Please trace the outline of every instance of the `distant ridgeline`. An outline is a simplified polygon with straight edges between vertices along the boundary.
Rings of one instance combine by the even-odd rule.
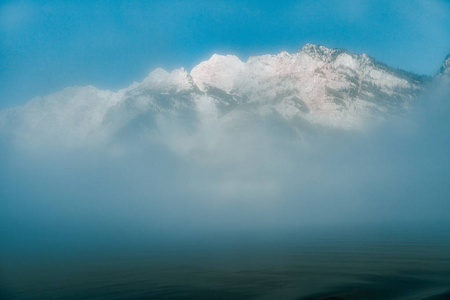
[[[70,87],[48,96],[34,98],[24,106],[0,111],[0,131],[23,143],[56,143],[67,147],[106,144],[117,138],[138,131],[144,131],[148,134],[159,132],[159,137],[165,134],[160,130],[161,124],[175,123],[189,131],[200,131],[206,128],[239,128],[251,120],[276,120],[296,133],[314,130],[358,130],[393,115],[405,112],[435,79],[448,81],[450,71],[450,55],[435,78],[420,76],[387,66],[364,54],[359,55],[340,49],[332,49],[307,43],[297,54],[283,53],[250,57],[246,63],[231,55],[216,55],[194,67],[190,73],[182,68],[169,73],[162,69],[157,69],[141,82],[115,92],[91,87]]]

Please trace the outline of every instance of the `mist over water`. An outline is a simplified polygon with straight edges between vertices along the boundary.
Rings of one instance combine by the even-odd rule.
[[[168,299],[425,300],[450,299],[450,162],[449,158],[450,72],[450,51],[450,0],[373,1],[347,0],[221,1],[50,1],[4,0],[0,2],[0,299]]]
[[[234,127],[214,127],[212,123],[158,121],[158,129],[130,128],[104,147],[67,148],[50,143],[23,144],[8,132],[1,136],[0,194],[3,202],[0,216],[1,262],[7,271],[2,273],[5,295],[30,298],[34,292],[50,299],[78,294],[80,298],[108,298],[109,295],[81,294],[90,285],[86,282],[76,286],[55,279],[61,272],[52,264],[56,261],[81,261],[78,267],[85,271],[93,268],[89,282],[102,291],[110,289],[98,282],[104,273],[127,272],[133,276],[127,284],[112,275],[111,284],[125,284],[124,290],[116,290],[118,299],[130,294],[128,289],[140,291],[135,297],[209,299],[217,297],[243,299],[261,296],[266,292],[276,298],[276,290],[284,291],[280,297],[313,294],[346,284],[367,271],[367,276],[381,276],[365,285],[367,289],[402,269],[408,269],[411,261],[418,269],[443,274],[431,280],[441,288],[449,273],[447,253],[450,203],[450,162],[448,156],[450,141],[448,137],[449,91],[447,86],[434,86],[410,112],[357,132],[307,129],[300,133],[274,118],[248,120]],[[206,294],[194,281],[185,286],[187,276],[203,283],[206,277],[216,280],[228,273],[229,286],[218,280],[209,287],[218,293]],[[245,276],[238,272],[252,272],[252,281],[259,274],[274,286],[264,291],[261,281],[242,285]],[[314,265],[327,263],[340,270],[351,268],[348,274],[330,276],[328,267]],[[154,290],[156,282],[163,285],[184,284],[182,289]],[[408,287],[420,282],[428,288],[430,277],[405,282]],[[80,280],[84,271],[70,271],[76,264],[63,269]],[[375,267],[377,261],[391,261],[392,268]],[[48,282],[62,287],[61,294],[54,293]],[[37,283],[43,268],[51,271]],[[132,284],[146,280],[148,285],[137,287]],[[440,259],[444,264],[434,269],[435,259]],[[366,298],[360,295],[349,299],[380,299],[384,297]],[[286,281],[297,287],[293,290],[286,289]],[[275,270],[282,272],[283,276],[273,279]],[[178,268],[185,264],[190,265],[184,272]],[[40,286],[23,288],[31,282]],[[103,256],[105,266],[96,261]],[[421,251],[436,251],[420,256]],[[303,265],[310,258],[311,266]],[[203,292],[190,290],[195,286]]]

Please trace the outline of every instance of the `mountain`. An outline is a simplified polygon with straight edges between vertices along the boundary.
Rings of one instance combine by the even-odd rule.
[[[407,110],[423,91],[429,79],[387,66],[364,54],[354,54],[342,49],[332,49],[322,46],[308,44],[296,53],[282,52],[276,55],[251,56],[245,63],[233,55],[214,55],[208,60],[200,63],[189,72],[182,68],[169,72],[158,68],[142,81],[116,92],[100,90],[92,86],[67,88],[49,96],[35,98],[24,106],[6,110],[0,112],[0,128],[14,137],[26,142],[55,143],[71,146],[90,144],[106,143],[117,137],[125,137],[137,130],[156,132],[163,136],[161,128],[178,124],[187,131],[199,131],[209,128],[232,128],[253,119],[275,119],[297,132],[311,128],[329,128],[341,130],[358,130],[367,124]],[[441,74],[448,74],[448,60]]]
[[[301,118],[315,124],[348,129],[355,129],[366,119],[401,110],[406,109],[424,87],[425,78],[390,68],[365,55],[356,55],[340,49],[331,49],[321,46],[308,44],[295,54],[282,52],[277,55],[267,55],[252,57],[245,63],[239,61],[236,57],[215,55],[208,61],[201,63],[192,70],[191,75],[197,86],[208,95],[218,90],[231,96],[240,104],[257,104],[259,109],[274,111],[286,119]]]
[[[450,53],[445,59],[443,63],[441,68],[440,69],[438,74],[437,77],[443,78],[447,78],[447,80],[450,80]]]

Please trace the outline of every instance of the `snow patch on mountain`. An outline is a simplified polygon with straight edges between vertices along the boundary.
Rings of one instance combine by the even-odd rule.
[[[228,93],[231,91],[235,82],[239,77],[241,75],[245,65],[239,58],[233,55],[226,55],[226,56],[214,54],[209,60],[201,63],[192,69],[191,73],[190,73],[195,83],[202,91],[206,92],[209,86],[216,87]]]

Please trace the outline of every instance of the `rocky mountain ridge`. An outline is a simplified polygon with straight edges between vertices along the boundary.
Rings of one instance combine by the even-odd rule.
[[[35,98],[23,106],[0,112],[0,129],[26,140],[32,140],[37,132],[46,139],[59,141],[66,145],[78,144],[82,141],[106,141],[136,125],[147,127],[151,131],[158,127],[161,120],[189,120],[201,127],[231,127],[250,118],[277,118],[299,132],[306,126],[351,130],[357,130],[369,122],[381,120],[390,115],[405,111],[415,102],[431,79],[389,67],[364,54],[354,54],[342,49],[333,49],[308,43],[296,53],[282,52],[276,55],[266,55],[251,57],[245,62],[232,55],[216,55],[194,67],[190,73],[182,68],[169,72],[158,68],[142,81],[116,92],[100,90],[92,86],[67,88],[49,96]],[[440,73],[447,74],[449,59],[447,59]]]

